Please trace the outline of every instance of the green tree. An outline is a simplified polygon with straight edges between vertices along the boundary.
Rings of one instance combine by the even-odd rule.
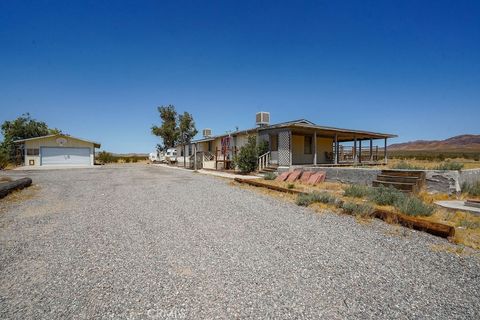
[[[153,135],[160,137],[162,140],[163,145],[161,145],[161,149],[166,149],[174,147],[178,139],[178,135],[179,133],[177,123],[177,113],[173,105],[166,106],[161,106],[157,108],[160,114],[161,122],[161,126],[152,126],[151,130]]]
[[[246,144],[240,148],[240,150],[234,160],[235,165],[239,168],[242,173],[248,173],[252,172],[256,169],[257,165],[258,157],[258,153],[256,141],[256,136],[248,136],[248,140]]]
[[[184,152],[184,165],[186,168],[186,157],[185,146],[189,144],[193,138],[198,132],[195,126],[195,123],[191,114],[187,112],[185,112],[178,117],[179,124],[178,129],[179,134],[178,135],[178,141],[182,147]]]
[[[4,139],[0,145],[0,151],[8,156],[9,161],[15,161],[15,147],[14,140],[26,139],[53,134],[61,133],[61,131],[57,129],[50,129],[45,122],[39,121],[32,119],[29,113],[25,113],[16,119],[11,121],[4,121],[1,127],[2,134]]]

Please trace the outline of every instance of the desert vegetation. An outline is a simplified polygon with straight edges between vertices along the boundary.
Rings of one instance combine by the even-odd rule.
[[[136,163],[140,161],[144,161],[148,159],[149,158],[145,156],[133,155],[126,156],[122,155],[115,155],[109,152],[105,151],[102,151],[96,154],[96,160],[99,164],[118,163]]]

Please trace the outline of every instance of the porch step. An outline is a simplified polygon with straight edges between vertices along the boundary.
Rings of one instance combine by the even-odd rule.
[[[378,174],[376,180],[384,182],[395,182],[408,183],[412,183],[416,184],[419,178],[411,176],[400,176],[390,175]]]
[[[411,192],[415,193],[420,191],[420,190],[425,184],[425,172],[417,170],[391,170],[387,169],[381,171],[381,173],[377,175],[377,179],[371,184],[375,187],[382,185],[388,187],[393,187],[399,190],[406,192]]]
[[[393,187],[399,190],[409,192],[415,193],[418,192],[418,186],[414,183],[393,182],[374,180],[372,183],[373,187],[378,187],[382,185],[386,187]]]
[[[383,175],[395,176],[404,177],[416,177],[420,179],[425,178],[425,173],[424,171],[414,170],[397,170],[389,169],[385,169],[381,171],[382,176]]]
[[[266,167],[261,170],[260,170],[257,172],[261,174],[268,173],[273,173],[277,172],[278,168],[278,165],[270,165]]]

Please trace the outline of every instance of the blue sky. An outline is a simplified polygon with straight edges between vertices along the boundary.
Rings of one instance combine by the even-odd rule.
[[[254,126],[255,111],[271,111],[272,123],[306,117],[317,124],[393,133],[400,135],[396,142],[418,139],[441,139],[464,133],[480,134],[480,1],[474,1],[125,1],[12,1],[0,1],[0,121],[12,119],[25,112],[70,134],[101,142],[104,149],[116,152],[150,152],[159,139],[151,135],[150,126],[160,123],[156,106],[173,103],[180,112],[187,111],[194,115],[198,129],[209,127],[217,134],[239,127],[245,128]]]

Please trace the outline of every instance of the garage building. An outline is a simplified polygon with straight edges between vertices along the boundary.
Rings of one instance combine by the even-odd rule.
[[[15,141],[16,143],[23,144],[23,148],[19,148],[23,150],[24,158],[24,166],[93,166],[95,162],[95,148],[100,148],[100,144],[96,142],[91,141],[63,134],[54,134],[45,136],[19,140]]]

